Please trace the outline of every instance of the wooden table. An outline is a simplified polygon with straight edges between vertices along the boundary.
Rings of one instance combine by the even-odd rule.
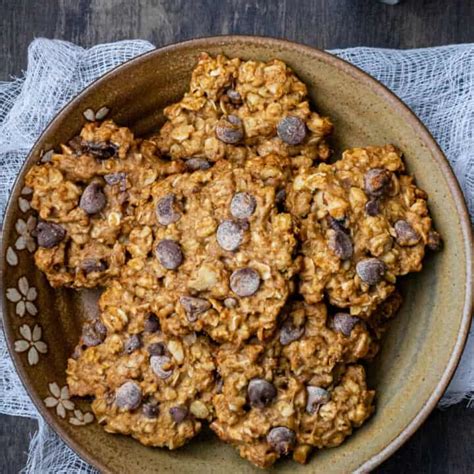
[[[194,37],[232,33],[266,35],[281,37],[323,48],[341,48],[361,45],[394,48],[426,47],[453,43],[474,42],[474,0],[403,0],[398,6],[388,6],[373,0],[187,0],[0,0],[0,81],[8,79],[26,69],[27,45],[36,37],[60,38],[86,46],[129,38],[141,38],[149,40],[158,46]],[[377,470],[382,473],[466,473],[474,471],[474,409],[459,405],[444,411],[436,410],[418,432],[390,459]],[[30,438],[35,429],[35,423],[30,420],[0,416],[0,473],[17,473],[24,465]]]

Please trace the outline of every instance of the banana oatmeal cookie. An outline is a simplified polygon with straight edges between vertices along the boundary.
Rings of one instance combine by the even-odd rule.
[[[221,345],[216,356],[218,371],[221,378],[221,392],[214,395],[215,417],[211,427],[221,439],[236,446],[241,456],[261,467],[268,467],[283,454],[293,453],[294,460],[304,463],[313,447],[336,446],[373,412],[372,400],[375,393],[366,389],[365,372],[361,366],[348,365],[367,355],[371,344],[371,337],[363,321],[346,321],[352,316],[339,314],[339,323],[335,323],[336,315],[328,319],[327,310],[325,304],[309,305],[297,301],[289,307],[287,315],[274,339],[266,344],[254,340],[240,348],[230,345]]]
[[[308,303],[320,302],[326,293],[331,304],[349,310],[352,315],[367,316],[394,291],[397,276],[421,270],[426,247],[433,248],[439,243],[439,236],[433,229],[427,206],[427,194],[415,185],[412,177],[406,174],[400,151],[390,145],[382,147],[354,148],[343,153],[343,158],[331,165],[321,164],[315,168],[301,171],[295,178],[289,190],[286,208],[299,219],[304,264],[300,277],[300,290]]]
[[[39,163],[31,168],[25,179],[25,184],[33,190],[32,207],[39,212],[39,221],[35,232],[39,248],[35,254],[36,265],[44,272],[52,286],[94,287],[103,284],[117,273],[126,260],[124,242],[134,226],[135,207],[149,194],[151,184],[159,178],[181,171],[183,167],[181,163],[161,160],[155,144],[145,140],[136,140],[129,128],[119,127],[109,120],[101,124],[91,123],[84,126],[80,135],[61,147],[62,152],[53,154],[49,162]]]
[[[241,342],[255,335],[260,339],[268,337],[274,331],[278,314],[294,287],[292,278],[296,271],[299,260],[293,258],[296,243],[291,215],[279,210],[277,196],[280,185],[285,182],[285,164],[289,160],[275,156],[251,159],[242,168],[222,160],[209,169],[169,177],[152,187],[151,200],[137,210],[136,219],[142,229],[154,229],[140,240],[139,248],[145,255],[138,255],[127,266],[137,263],[147,273],[153,270],[154,278],[149,279],[146,298],[151,310],[160,318],[163,331],[170,334],[185,334],[191,331],[204,331],[218,342]],[[135,286],[136,280],[126,277],[131,286]],[[150,252],[155,259],[150,268]],[[128,251],[135,257],[134,249]]]
[[[131,435],[145,445],[164,446],[173,449],[181,446],[200,431],[203,420],[212,420],[212,394],[215,388],[215,363],[212,354],[213,348],[205,336],[190,334],[182,338],[165,336],[159,329],[159,321],[151,314],[145,314],[139,310],[133,317],[142,322],[142,330],[127,328],[120,332],[110,332],[107,322],[102,318],[87,323],[73,358],[68,360],[67,380],[71,395],[95,397],[91,407],[97,419],[104,426],[106,431]]]
[[[292,166],[310,166],[314,160],[325,160],[330,156],[330,149],[325,139],[333,129],[330,120],[311,110],[306,87],[286,64],[276,59],[266,63],[258,61],[246,61],[236,58],[230,59],[221,55],[214,57],[202,53],[193,72],[189,89],[181,101],[165,108],[164,113],[168,120],[155,138],[162,153],[169,154],[172,158],[200,160],[213,162],[223,158],[242,163],[246,158],[258,155],[264,156],[272,153],[293,157]]]

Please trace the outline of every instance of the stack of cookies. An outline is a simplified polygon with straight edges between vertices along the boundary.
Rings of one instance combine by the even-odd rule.
[[[367,388],[364,365],[376,355],[388,320],[397,312],[401,302],[396,277],[421,270],[426,248],[438,250],[442,241],[432,227],[426,195],[406,172],[400,151],[391,145],[352,149],[333,159],[327,139],[333,128],[330,120],[311,109],[306,87],[284,63],[276,59],[266,63],[201,54],[184,97],[164,110],[167,120],[157,135],[145,140],[135,138],[131,131],[110,121],[90,123],[47,162],[39,163],[30,170],[25,183],[33,189],[32,205],[38,212],[36,264],[54,287],[102,288],[98,317],[86,320],[80,340],[68,363],[67,378],[71,395],[93,397],[92,410],[107,432],[129,434],[145,445],[178,448],[195,436],[206,422],[219,438],[237,447],[239,454],[261,468],[288,454],[303,464],[313,449],[337,446],[374,412],[374,391]]]

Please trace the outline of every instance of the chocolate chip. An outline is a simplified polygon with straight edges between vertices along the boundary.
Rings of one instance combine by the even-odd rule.
[[[231,290],[239,296],[244,297],[250,296],[256,293],[260,285],[260,276],[254,269],[250,268],[243,268],[233,272],[230,278],[230,284]]]
[[[183,256],[182,251],[180,245],[176,241],[169,239],[165,239],[160,241],[156,248],[156,254],[162,266],[169,270],[174,270],[180,266],[183,260]]]
[[[142,343],[141,338],[139,334],[132,334],[126,341],[124,345],[124,352],[128,354],[130,354],[141,347],[142,347]]]
[[[372,216],[377,216],[380,212],[380,205],[378,200],[376,199],[371,199],[366,203],[365,208],[365,210],[367,214],[368,215],[374,217]]]
[[[150,354],[151,355],[155,355],[160,356],[165,354],[165,347],[163,343],[159,342],[155,343],[153,343],[148,346],[148,351]]]
[[[192,172],[195,171],[201,170],[205,170],[210,169],[211,165],[205,158],[197,157],[193,157],[195,158],[190,158],[185,161],[185,166],[187,170]]]
[[[103,323],[98,320],[86,323],[83,327],[82,334],[82,342],[85,346],[90,347],[96,346],[100,344],[105,340],[107,333],[107,329]]]
[[[83,152],[84,148],[83,144],[85,144],[80,136],[75,136],[75,137],[68,141],[67,144],[69,148],[73,151],[75,155],[80,156]]]
[[[188,321],[193,322],[197,320],[198,315],[208,310],[212,306],[208,300],[202,298],[187,296],[180,297],[180,302],[184,309],[185,309]]]
[[[156,332],[160,329],[160,324],[159,320],[157,316],[153,314],[149,314],[146,318],[144,324],[144,331],[147,332],[151,333]]]
[[[224,306],[229,309],[235,308],[236,307],[238,302],[235,298],[229,297],[224,300]]]
[[[169,356],[163,355],[152,355],[150,358],[150,365],[154,373],[161,379],[167,379],[172,375],[173,371],[171,368],[167,370],[162,367],[167,366],[172,362]]]
[[[174,406],[176,407],[172,407],[168,410],[175,423],[180,423],[186,419],[188,413],[188,409],[186,407],[182,406]]]
[[[149,401],[145,403],[144,403],[142,407],[142,412],[145,417],[151,419],[157,418],[159,414],[159,404],[155,401]]]
[[[51,248],[59,244],[66,236],[66,232],[64,228],[57,224],[50,222],[40,221],[36,227],[36,231],[37,241],[39,246],[45,248]]]
[[[119,184],[120,186],[120,191],[125,191],[126,189],[126,173],[122,172],[117,172],[119,173],[115,173],[104,175],[104,179],[108,185],[112,185],[111,186]]]
[[[364,187],[366,192],[371,196],[378,197],[382,196],[386,192],[391,181],[391,172],[385,169],[381,168],[374,168],[367,171],[364,177]]]
[[[226,94],[227,96],[234,105],[240,105],[242,102],[242,98],[239,92],[234,89],[227,89]]]
[[[309,414],[313,414],[317,412],[321,406],[328,402],[330,398],[329,392],[321,387],[311,386],[307,386],[307,399],[306,410]]]
[[[327,218],[327,222],[330,228],[337,232],[340,232],[347,233],[348,231],[345,226],[346,224],[346,218],[344,217],[340,219],[336,219],[328,214]]]
[[[227,144],[236,144],[240,142],[244,136],[244,132],[242,122],[240,118],[234,115],[230,115],[226,117],[228,118],[223,118],[217,123],[216,128],[216,135],[219,140]]]
[[[331,322],[331,326],[335,331],[343,334],[348,337],[350,336],[353,328],[359,321],[358,317],[354,317],[347,313],[340,312],[335,314]]]
[[[180,218],[181,214],[175,210],[176,202],[176,196],[170,193],[166,195],[157,202],[156,209],[156,213],[159,224],[166,226],[173,223],[177,222]]]
[[[247,389],[248,398],[250,403],[253,407],[262,408],[266,406],[272,402],[275,398],[277,394],[275,387],[269,382],[263,379],[259,378],[255,378],[249,381]]]
[[[278,190],[275,196],[275,201],[277,205],[281,205],[285,203],[286,197],[286,191],[283,187],[283,189]]]
[[[241,243],[243,239],[243,230],[241,226],[237,222],[229,220],[225,220],[219,224],[216,234],[216,238],[219,245],[222,249],[229,251],[233,251],[237,250]]]
[[[296,441],[296,437],[294,431],[290,430],[288,427],[275,427],[271,429],[267,436],[267,441],[276,452],[281,455],[285,455],[289,453],[295,445]]]
[[[353,253],[353,247],[352,242],[350,236],[346,233],[342,231],[338,230],[339,231],[332,231],[329,237],[328,245],[331,250],[342,260],[346,260],[352,257]]]
[[[414,229],[410,223],[405,220],[398,220],[394,225],[397,243],[402,246],[411,246],[415,245],[420,241],[421,237],[419,233]]]
[[[240,219],[246,219],[250,217],[255,211],[256,207],[256,201],[254,197],[250,194],[246,192],[241,192],[234,194],[230,204],[230,211],[233,217]]]
[[[441,237],[439,233],[433,230],[428,233],[427,246],[430,250],[435,251],[439,251],[442,247],[442,241]]]
[[[104,193],[100,184],[96,182],[92,182],[85,188],[80,199],[79,206],[81,208],[88,214],[91,215],[95,214],[99,212],[105,207],[106,203],[106,197]]]
[[[86,258],[81,262],[80,266],[86,275],[87,274],[95,272],[101,272],[106,271],[107,267],[106,263],[101,260],[96,259],[92,258]]]
[[[293,323],[291,319],[287,319],[283,324],[281,328],[280,333],[279,339],[281,344],[285,346],[296,340],[300,339],[303,335],[305,330],[304,326],[296,327]]]
[[[84,152],[90,154],[96,158],[101,160],[108,159],[116,155],[119,148],[118,146],[110,142],[84,142],[83,146],[84,148]]]
[[[288,116],[279,121],[277,128],[277,133],[280,138],[286,143],[290,145],[298,145],[302,143],[306,136],[307,129],[304,121],[298,117],[294,116]]]
[[[356,271],[361,280],[370,285],[374,285],[380,282],[382,279],[386,270],[386,265],[380,260],[376,258],[366,258],[366,259],[359,261],[356,266]]]
[[[127,381],[117,389],[115,396],[115,403],[119,408],[123,408],[128,410],[132,410],[136,409],[141,404],[142,398],[141,390],[138,384],[132,381]]]

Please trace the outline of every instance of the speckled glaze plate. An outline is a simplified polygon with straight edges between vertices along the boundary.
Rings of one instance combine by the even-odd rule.
[[[259,472],[207,431],[184,448],[173,452],[145,447],[128,437],[107,434],[95,421],[87,403],[70,398],[65,382],[66,362],[79,338],[81,324],[85,314],[96,311],[97,292],[53,290],[34,265],[35,242],[31,235],[36,220],[30,206],[31,191],[24,186],[24,175],[31,165],[79,132],[85,121],[110,117],[120,124],[131,127],[137,135],[147,135],[163,123],[162,108],[181,97],[187,87],[198,53],[202,51],[263,60],[278,58],[290,65],[307,85],[318,110],[330,116],[335,124],[334,145],[337,151],[349,147],[392,143],[403,149],[409,171],[416,175],[418,184],[428,192],[430,208],[435,224],[445,241],[444,251],[427,257],[423,271],[404,280],[402,286],[405,302],[387,337],[382,352],[369,371],[370,385],[377,390],[377,411],[370,421],[339,447],[315,453],[308,465],[300,466],[288,461],[281,462],[272,470],[284,472],[318,473],[368,471],[392,454],[420,425],[434,407],[445,389],[458,363],[469,329],[472,298],[472,242],[470,222],[460,189],[447,161],[428,131],[403,103],[372,78],[349,64],[328,54],[306,46],[269,38],[229,36],[199,39],[173,45],[145,54],[119,67],[96,82],[64,108],[51,123],[36,144],[21,171],[13,189],[5,218],[2,252],[2,301],[6,336],[11,354],[19,374],[32,399],[48,423],[81,457],[102,471],[136,473],[163,472],[198,473]]]

